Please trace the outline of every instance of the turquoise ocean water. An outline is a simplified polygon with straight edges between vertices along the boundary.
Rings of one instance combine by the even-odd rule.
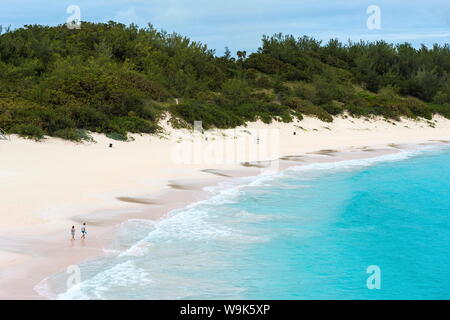
[[[248,179],[237,185],[215,189],[216,195],[210,199],[173,212],[163,221],[130,220],[122,225],[115,247],[116,254],[80,265],[82,283],[66,291],[63,287],[67,274],[56,275],[51,280],[60,286],[57,298],[68,299],[450,299],[450,149],[446,147],[435,147],[365,160],[351,160],[333,163],[314,164],[290,169],[277,174]],[[366,282],[368,277],[367,268],[374,265],[381,269],[380,290],[368,290]]]

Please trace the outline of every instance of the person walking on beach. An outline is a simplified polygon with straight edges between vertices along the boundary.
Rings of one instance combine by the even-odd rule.
[[[86,233],[87,235],[86,228],[86,223],[83,223],[83,226],[81,228],[82,237],[80,238],[85,239]]]
[[[72,226],[71,230],[72,240],[75,240],[75,226]]]

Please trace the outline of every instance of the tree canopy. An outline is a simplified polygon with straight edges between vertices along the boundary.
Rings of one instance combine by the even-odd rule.
[[[79,29],[70,29],[63,25],[53,27],[36,25],[29,25],[0,35],[0,127],[9,133],[16,133],[27,137],[40,138],[46,135],[75,140],[85,139],[88,131],[103,133],[118,137],[126,137],[128,133],[153,133],[158,131],[158,123],[162,114],[170,112],[174,119],[174,124],[184,126],[201,119],[205,127],[228,128],[259,119],[266,122],[274,120],[289,122],[295,117],[301,118],[303,114],[316,116],[324,121],[332,121],[332,116],[346,111],[354,116],[378,115],[398,120],[401,116],[430,118],[437,113],[450,118],[450,45],[414,48],[408,43],[394,45],[383,41],[348,43],[344,44],[335,39],[325,43],[306,36],[298,38],[281,34],[263,37],[261,47],[253,53],[238,51],[236,60],[227,48],[225,55],[219,57],[205,45],[177,34],[157,30],[151,25],[145,28],[117,23],[84,23]]]

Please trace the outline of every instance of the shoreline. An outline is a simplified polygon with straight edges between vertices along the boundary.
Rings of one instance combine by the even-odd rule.
[[[449,142],[435,142],[415,144],[411,144],[400,146],[384,146],[376,145],[371,151],[361,150],[337,150],[331,155],[328,149],[325,153],[321,151],[297,155],[303,158],[302,162],[296,162],[299,160],[285,160],[279,171],[272,173],[276,175],[292,169],[301,169],[304,167],[307,171],[314,170],[310,166],[335,164],[339,167],[342,164],[359,160],[373,162],[370,160],[376,160],[372,163],[391,161],[399,161],[407,159],[416,152],[423,153],[428,146],[434,151],[435,147],[446,146],[450,146]],[[229,176],[219,180],[214,184],[203,184],[203,189],[211,187],[220,190],[215,193],[211,192],[193,202],[187,202],[180,206],[175,207],[153,221],[157,222],[163,219],[169,218],[171,213],[178,210],[194,206],[204,201],[207,201],[217,195],[220,195],[221,191],[229,191],[230,189],[243,187],[247,186],[250,181],[245,178],[250,178],[251,182],[255,181],[259,178],[264,178],[264,175],[258,175],[254,170],[252,173],[243,171],[235,176]],[[55,294],[49,289],[47,281],[57,273],[48,275],[40,282],[34,286],[34,290],[39,293],[43,299],[57,299],[60,293]],[[138,243],[134,243],[130,246],[119,249],[113,249],[111,255],[119,255],[124,253],[133,248]],[[122,216],[123,220],[117,226],[110,226],[114,229],[114,233],[118,233],[117,227],[124,223],[134,219],[144,219],[141,217],[132,215],[128,218]],[[102,254],[93,257],[81,262],[87,262],[110,255],[106,252],[104,246]],[[245,179],[239,182],[228,185],[224,187],[219,185],[224,181]],[[407,154],[405,157],[395,158],[403,153]],[[192,193],[199,192],[199,190],[194,191],[190,190]]]
[[[48,276],[64,270],[67,266],[95,258],[102,255],[122,222],[137,218],[160,220],[171,211],[208,198],[214,195],[203,189],[234,178],[255,176],[274,161],[262,158],[255,161],[243,161],[224,165],[196,164],[188,166],[179,165],[168,175],[167,167],[153,168],[152,175],[158,169],[166,168],[157,174],[159,180],[153,184],[144,184],[140,194],[139,189],[118,191],[110,188],[99,197],[101,201],[91,208],[74,206],[61,217],[55,218],[58,213],[47,210],[44,215],[40,214],[31,221],[12,221],[0,224],[3,235],[0,239],[0,274],[4,275],[0,281],[0,299],[47,299],[35,292],[35,286]],[[320,140],[307,141],[300,146],[290,141],[279,147],[280,170],[303,164],[323,162],[335,162],[340,160],[365,159],[400,152],[403,146],[396,144],[438,144],[447,142],[450,137],[450,121],[439,120],[444,123],[443,128],[423,137],[403,135],[393,136],[393,132],[383,132],[377,141],[371,140],[364,128],[352,129],[356,132],[363,133],[341,143],[332,133],[339,131],[339,122],[336,128],[308,132],[308,135],[322,136]],[[70,243],[67,223],[73,223],[79,226],[83,220],[87,222],[89,234],[84,244],[80,242]],[[294,124],[278,124],[284,130],[289,130],[289,139],[295,139],[305,133]],[[45,150],[47,142],[40,143],[25,141],[25,145],[42,146]],[[125,170],[120,175],[127,178],[127,165],[113,168]],[[167,149],[173,148],[178,138],[171,137],[172,145],[165,144]],[[183,132],[182,139],[189,139],[189,133]],[[299,130],[295,138],[291,136],[292,130]],[[156,161],[160,164],[167,161],[167,157]],[[74,145],[79,149],[90,149],[82,145]],[[56,144],[71,145],[57,140]],[[319,126],[330,125],[318,121]],[[43,226],[42,230],[36,230],[35,226]],[[106,140],[97,137],[103,145]],[[254,128],[265,127],[261,123]],[[391,134],[387,142],[383,140]],[[349,119],[349,124],[356,119]],[[165,140],[159,139],[163,145]],[[411,127],[409,122],[405,126]],[[48,224],[41,221],[48,220]],[[316,124],[315,118],[312,122]]]

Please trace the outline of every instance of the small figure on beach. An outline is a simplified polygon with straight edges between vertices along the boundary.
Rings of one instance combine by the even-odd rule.
[[[86,233],[87,235],[86,227],[86,223],[83,223],[83,226],[81,228],[82,237],[80,238],[85,239]]]
[[[75,226],[72,226],[71,230],[72,240],[75,240],[75,235],[76,229],[75,231]]]

